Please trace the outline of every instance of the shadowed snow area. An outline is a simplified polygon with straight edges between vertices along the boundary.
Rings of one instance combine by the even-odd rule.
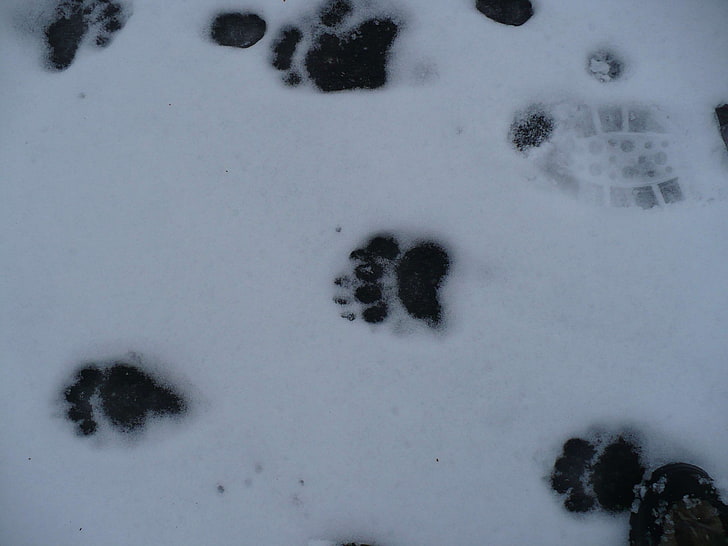
[[[75,30],[86,29],[67,67],[48,70],[47,30],[58,13],[53,2],[9,0],[0,3],[0,189],[0,357],[0,544],[291,546],[357,544],[394,546],[626,544],[629,518],[623,510],[634,477],[673,460],[704,467],[726,497],[728,308],[725,285],[728,274],[728,155],[715,109],[728,102],[726,1],[533,0],[533,15],[521,26],[500,23],[477,10],[476,2],[360,1],[336,31],[319,27],[323,3],[253,0],[243,4],[149,0],[119,3],[123,19],[104,49],[94,45],[105,24],[67,9]],[[60,400],[80,368],[95,362],[80,410],[104,409],[102,397],[116,393],[167,389],[148,415],[131,402],[121,428],[144,424],[138,437],[114,431],[113,415],[98,422],[109,434],[77,435]],[[272,61],[275,39],[290,24],[302,28],[291,64],[302,76],[301,86],[287,86]],[[319,82],[305,68],[375,58],[377,79],[368,81],[358,66]],[[152,369],[140,364],[112,382],[111,358],[132,351],[164,363]],[[348,259],[378,236],[392,236],[400,248],[392,258]],[[636,105],[658,115],[666,131],[640,132],[624,121]],[[211,38],[216,16],[232,13],[257,15],[226,31],[223,48]],[[357,29],[371,19],[397,23],[365,31],[382,39],[379,50],[362,55]],[[622,488],[608,489],[613,464],[626,459],[633,467]],[[388,324],[369,323],[362,313],[388,297]],[[522,150],[513,144],[513,121],[524,112],[543,116],[521,130]],[[586,138],[577,116],[583,104],[599,123],[598,133]],[[683,198],[668,202],[662,189],[672,168]],[[353,281],[343,310],[334,280],[344,274]],[[382,277],[362,282],[356,267],[381,265]],[[604,507],[576,516],[564,506],[568,500]],[[575,185],[597,190],[605,207],[570,190]],[[623,64],[619,77],[610,74],[607,52]],[[618,131],[609,131],[614,109],[625,115]],[[663,133],[671,151],[659,155]]]

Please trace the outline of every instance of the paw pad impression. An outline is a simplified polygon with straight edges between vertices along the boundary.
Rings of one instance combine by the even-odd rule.
[[[210,38],[219,45],[242,48],[247,48],[257,43],[265,35],[266,29],[266,23],[261,17],[253,13],[228,12],[219,14],[215,17],[211,25],[210,32]]]
[[[326,92],[359,89],[375,89],[384,86],[387,81],[387,65],[391,47],[399,31],[399,25],[392,16],[380,15],[364,18],[358,13],[357,6],[350,0],[330,0],[318,12],[314,23],[302,29],[297,24],[282,27],[272,46],[272,64],[276,69],[287,72],[283,79],[287,84],[296,86],[304,81],[310,81],[320,90]],[[298,51],[302,43],[306,51]]]
[[[107,365],[89,364],[78,370],[73,382],[64,390],[64,397],[68,407],[66,414],[69,419],[77,425],[79,434],[87,436],[97,432],[100,418],[105,418],[116,431],[128,433],[143,429],[148,419],[153,416],[183,414],[187,409],[187,401],[172,388],[161,384],[141,368],[124,362],[113,362]]]
[[[308,540],[308,546],[377,546],[372,542],[364,544],[363,542],[339,542],[331,540]]]
[[[527,22],[533,15],[533,7],[530,0],[476,0],[476,9],[493,21],[506,25],[513,26],[520,26]]]
[[[121,30],[128,20],[130,10],[122,3],[109,0],[64,0],[56,8],[53,21],[46,27],[45,32],[46,45],[48,50],[48,63],[50,68],[59,71],[68,68],[74,60],[79,47],[86,36],[91,36],[96,47],[107,47],[111,42],[114,34]]]
[[[335,283],[339,288],[335,301],[346,309],[341,316],[353,321],[359,314],[365,321],[373,324],[383,322],[395,311],[402,309],[409,317],[423,321],[431,327],[439,327],[443,319],[443,311],[440,301],[440,288],[449,271],[451,259],[443,246],[433,241],[418,241],[403,252],[399,239],[389,233],[373,236],[363,247],[353,250],[350,255],[351,273],[336,278]]]
[[[727,149],[728,149],[728,104],[722,104],[715,108],[715,112],[719,127],[719,131],[722,139]]]
[[[567,510],[573,512],[587,512],[599,507],[608,512],[615,513],[622,512],[630,509],[635,497],[634,487],[642,481],[645,471],[640,455],[641,449],[632,441],[621,434],[607,438],[596,438],[590,441],[582,438],[571,438],[564,444],[562,453],[556,460],[551,476],[551,487],[558,493],[564,496],[564,505]]]

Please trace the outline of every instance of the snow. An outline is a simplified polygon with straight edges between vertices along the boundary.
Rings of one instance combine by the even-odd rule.
[[[464,0],[452,3],[405,0],[385,6],[407,21],[396,45],[389,85],[385,89],[324,94],[310,87],[287,88],[270,64],[270,46],[278,28],[311,12],[310,2],[134,2],[128,23],[104,51],[83,45],[69,70],[51,73],[42,66],[42,13],[53,13],[49,3],[7,0],[0,8],[0,103],[4,105],[0,147],[0,253],[6,265],[0,283],[0,438],[0,542],[10,545],[185,544],[307,545],[309,540],[370,541],[382,546],[474,544],[625,544],[628,518],[566,512],[547,481],[564,440],[596,428],[638,430],[650,469],[677,459],[702,466],[728,493],[726,409],[728,204],[724,189],[728,163],[712,109],[728,99],[726,2],[540,0],[532,19],[519,28],[495,24]],[[534,162],[513,151],[507,136],[514,114],[532,103],[565,101],[609,104],[638,101],[669,111],[687,164],[680,174],[701,190],[697,198],[651,210],[588,206],[552,189]],[[453,266],[441,293],[447,317],[443,331],[414,326],[406,331],[339,318],[333,283],[353,249],[381,231],[437,240],[449,250]],[[132,350],[191,399],[191,411],[182,419],[152,421],[140,438],[79,438],[63,415],[62,393],[78,365],[125,356]],[[267,35],[250,49],[220,48],[205,36],[215,12],[244,8],[266,19]],[[586,54],[606,44],[618,51],[627,68],[623,78],[602,85],[585,68]]]

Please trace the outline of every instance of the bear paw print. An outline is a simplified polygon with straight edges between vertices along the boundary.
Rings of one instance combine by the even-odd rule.
[[[326,92],[359,89],[375,89],[384,86],[387,81],[387,68],[390,51],[401,25],[393,18],[386,15],[373,16],[362,20],[354,3],[349,0],[331,0],[320,9],[312,25],[289,25],[281,28],[272,46],[272,65],[277,69],[285,72],[284,82],[293,87],[309,80],[320,90]],[[298,46],[305,44],[304,49]]]
[[[564,444],[562,453],[556,460],[551,476],[551,487],[558,493],[564,496],[564,507],[571,512],[586,512],[600,507],[607,512],[616,513],[625,511],[630,509],[635,498],[635,488],[643,479],[645,468],[641,460],[641,448],[623,435],[613,435],[607,438],[596,438],[591,441],[581,438],[571,438]]]
[[[76,424],[78,432],[86,437],[97,432],[101,418],[107,419],[115,430],[124,433],[129,433],[142,430],[150,417],[164,415],[181,415],[187,410],[187,401],[172,388],[161,384],[141,368],[124,362],[113,362],[107,365],[89,364],[78,370],[72,383],[65,388],[63,392],[68,408],[66,414],[67,418]]]
[[[341,316],[349,320],[354,320],[359,316],[369,323],[375,324],[386,321],[392,312],[402,308],[409,317],[425,322],[429,327],[438,328],[443,320],[443,311],[440,299],[440,289],[449,271],[450,261],[448,253],[442,245],[433,241],[418,241],[403,251],[398,238],[390,234],[382,234],[371,237],[365,245],[350,253],[351,272],[334,280],[339,289],[334,301],[345,308]]]

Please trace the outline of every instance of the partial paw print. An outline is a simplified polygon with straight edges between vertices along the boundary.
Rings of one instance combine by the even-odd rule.
[[[551,487],[564,497],[564,505],[567,510],[573,512],[586,512],[599,508],[611,513],[619,513],[630,509],[635,498],[635,487],[642,482],[645,471],[641,458],[641,449],[634,440],[626,435],[598,436],[589,440],[581,438],[571,438],[564,444],[562,453],[556,460],[551,477]]]
[[[372,542],[367,542],[366,544],[363,542],[339,542],[332,540],[308,540],[308,546],[378,546]]]
[[[89,364],[78,370],[72,383],[63,390],[64,398],[68,406],[66,417],[76,424],[78,433],[87,436],[95,434],[101,421],[106,420],[117,432],[128,433],[141,431],[150,417],[166,415],[171,416],[183,414],[187,409],[187,401],[171,387],[160,383],[153,377],[138,366],[126,362],[117,361],[98,365]]]
[[[561,104],[550,106],[535,104],[516,115],[510,130],[510,139],[515,149],[535,159],[541,171],[560,188],[582,200],[593,204],[620,207],[638,206],[647,209],[680,202],[685,198],[685,190],[673,163],[677,153],[675,141],[667,131],[668,118],[656,108],[636,105],[624,105],[592,107],[582,104]]]
[[[503,25],[516,26],[520,26],[527,22],[534,14],[533,7],[530,0],[476,0],[476,9],[490,19]]]
[[[330,0],[318,10],[312,21],[281,28],[272,46],[272,65],[277,69],[285,72],[284,83],[295,86],[307,81],[312,82],[320,91],[329,92],[357,89],[375,89],[384,86],[387,81],[387,68],[391,48],[399,32],[400,24],[393,16],[383,14],[377,15],[369,13],[352,0]]]
[[[114,35],[124,27],[130,15],[130,8],[124,3],[111,0],[62,0],[55,10],[53,21],[45,29],[45,37],[48,50],[48,64],[50,68],[59,71],[68,68],[74,60],[79,46],[88,36],[96,47],[105,47],[110,44]]]
[[[415,241],[405,250],[401,248],[400,239],[390,234],[381,234],[373,237],[362,247],[350,253],[351,273],[339,277],[334,281],[338,289],[334,301],[343,307],[342,317],[354,321],[359,315],[366,322],[373,324],[381,323],[393,316],[406,316],[422,321],[430,327],[437,328],[441,326],[444,316],[440,298],[440,289],[448,274],[450,267],[450,257],[443,246],[433,241]]]
[[[213,20],[210,26],[210,38],[218,45],[245,49],[254,45],[262,39],[265,34],[267,27],[265,20],[255,13],[249,12],[224,12],[217,15]]]
[[[727,150],[728,150],[728,104],[721,104],[715,108],[715,112],[718,123],[720,135],[724,143]]]

